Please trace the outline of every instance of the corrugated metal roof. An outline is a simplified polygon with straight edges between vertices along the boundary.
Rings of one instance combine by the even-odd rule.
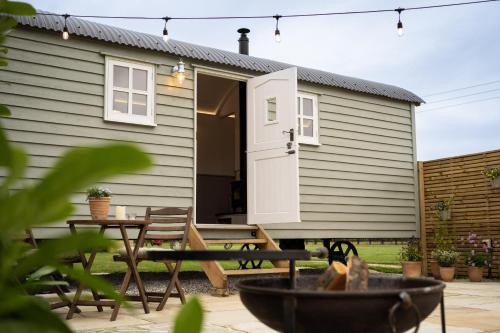
[[[274,72],[294,66],[290,64],[240,54],[209,47],[202,46],[170,39],[168,43],[163,42],[161,36],[142,33],[77,18],[69,17],[67,23],[70,34],[128,46],[163,52],[185,58],[205,61],[232,66],[248,70],[266,73]],[[424,101],[418,96],[407,90],[394,86],[341,75],[319,70],[306,68],[297,66],[299,80],[361,92],[419,104]],[[54,31],[62,31],[64,20],[61,16],[38,15],[36,16],[22,16],[16,17],[19,25],[35,28]],[[39,13],[48,13],[43,11]]]

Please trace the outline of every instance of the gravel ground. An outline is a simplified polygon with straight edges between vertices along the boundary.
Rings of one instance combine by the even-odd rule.
[[[214,290],[204,272],[198,271],[180,272],[180,280],[185,292],[188,294],[211,294]],[[148,291],[155,292],[159,292],[164,291],[169,281],[167,273],[141,273],[141,277]],[[228,278],[229,294],[237,294],[238,292],[236,285],[238,281],[247,279],[253,276],[232,276]],[[123,273],[104,274],[102,277],[112,283],[117,290],[118,290],[123,279]],[[324,271],[320,269],[303,269],[299,271],[301,276],[308,276],[321,274]],[[132,282],[128,292],[130,294],[137,294],[138,292],[135,283]],[[270,275],[260,276],[263,278],[278,277],[281,275],[273,274],[268,274]],[[386,274],[374,271],[370,271],[370,274]],[[391,276],[395,274],[387,274]]]

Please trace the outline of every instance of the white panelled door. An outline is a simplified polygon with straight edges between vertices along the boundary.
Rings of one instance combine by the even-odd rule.
[[[298,146],[297,141],[297,68],[291,68],[247,80],[247,218],[248,224],[285,223],[300,222]]]

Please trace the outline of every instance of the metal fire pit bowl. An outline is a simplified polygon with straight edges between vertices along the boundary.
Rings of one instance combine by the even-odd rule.
[[[286,278],[250,279],[239,282],[240,298],[248,310],[266,325],[280,332],[334,332],[351,333],[404,332],[413,328],[418,331],[420,321],[426,318],[437,306],[442,301],[444,284],[440,281],[423,278],[382,277],[370,277],[368,291],[347,291],[329,292],[313,290],[318,276],[297,277],[295,288],[291,284],[291,280]],[[442,330],[445,331],[444,316],[444,303],[441,303],[442,318]]]

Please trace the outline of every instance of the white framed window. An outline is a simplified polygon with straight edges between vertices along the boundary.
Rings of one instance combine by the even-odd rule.
[[[305,94],[298,94],[298,108],[297,106],[298,114],[298,133],[299,143],[315,145],[319,145],[319,124],[318,105],[317,96],[313,95]]]
[[[106,58],[105,89],[105,106],[104,119],[108,121],[112,121],[151,126],[155,126],[154,101],[154,66],[110,58]]]

